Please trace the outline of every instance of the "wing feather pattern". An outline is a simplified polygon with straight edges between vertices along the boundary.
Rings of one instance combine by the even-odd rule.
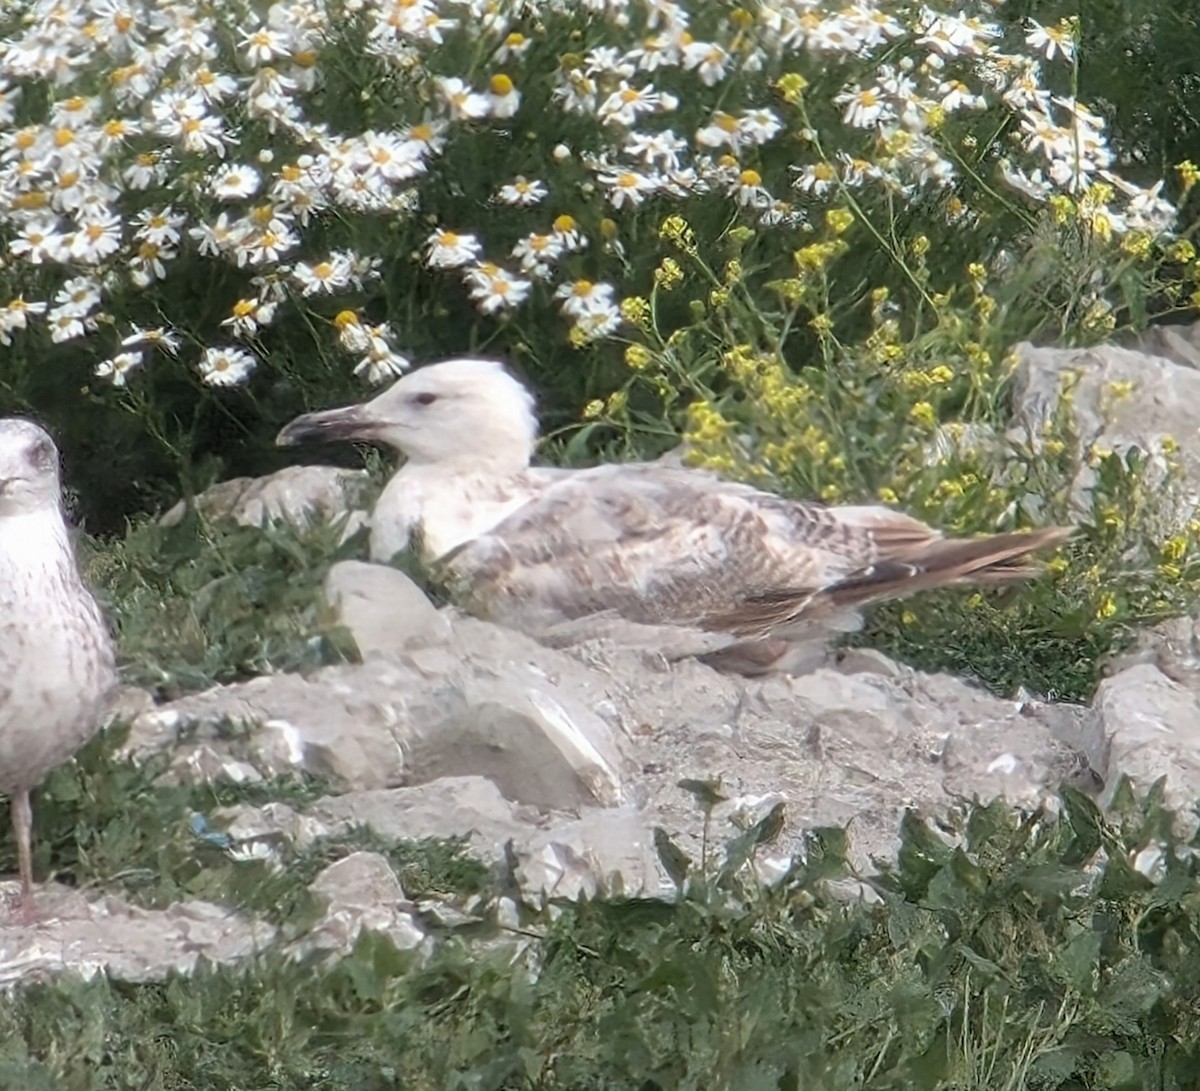
[[[471,611],[493,619],[550,624],[608,612],[641,624],[691,626],[743,637],[761,637],[838,609],[949,582],[995,582],[1026,577],[1037,570],[1019,560],[1031,550],[1063,540],[1068,532],[1060,530],[972,539],[949,539],[915,519],[882,507],[837,507],[788,500],[697,471],[654,464],[621,464],[580,471],[551,482],[540,495],[445,560],[453,580]]]

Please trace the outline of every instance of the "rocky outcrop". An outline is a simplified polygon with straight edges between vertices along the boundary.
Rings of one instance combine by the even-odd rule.
[[[1148,631],[1112,668],[1088,707],[992,695],[950,676],[924,674],[870,651],[822,652],[806,674],[736,678],[650,645],[633,648],[615,632],[553,647],[433,604],[403,572],[378,565],[341,561],[328,572],[324,596],[357,645],[362,661],[222,686],[159,706],[125,702],[133,726],[124,747],[131,761],[166,751],[176,781],[255,780],[300,771],[328,779],[335,791],[301,809],[280,802],[218,810],[205,819],[232,844],[312,846],[318,839],[366,827],[386,840],[460,837],[511,886],[512,897],[489,912],[517,920],[517,904],[613,891],[668,898],[675,890],[656,849],[656,829],[696,857],[784,805],[779,838],[755,863],[763,880],[781,873],[814,826],[846,827],[851,862],[866,873],[895,854],[900,818],[908,808],[933,816],[965,801],[1003,799],[1023,808],[1054,805],[1063,782],[1088,791],[1107,805],[1125,777],[1141,790],[1162,779],[1166,801],[1185,816],[1200,793],[1200,639],[1193,619],[1178,619]],[[387,858],[361,851],[329,865],[310,886],[325,911],[300,937],[195,901],[156,911],[132,908],[113,897],[44,889],[42,922],[24,931],[0,915],[0,984],[65,966],[140,980],[205,959],[235,959],[265,948],[335,957],[366,928],[387,933],[399,947],[421,949],[447,921],[472,919],[473,907],[413,903]],[[1200,360],[1191,332],[1167,331],[1157,357],[1132,349],[1051,350],[1022,347],[1016,382],[1013,437],[1036,444],[1046,422],[1065,412],[1080,443],[1073,499],[1090,512],[1090,450],[1142,448],[1186,488],[1200,480]],[[305,479],[291,471],[203,498],[202,511],[232,507],[240,521],[346,514],[342,471],[305,471]],[[717,785],[708,818],[683,780]],[[1182,517],[1188,497],[1172,494],[1171,518]]]

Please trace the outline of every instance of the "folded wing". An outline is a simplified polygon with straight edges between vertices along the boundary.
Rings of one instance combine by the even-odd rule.
[[[947,583],[992,582],[1028,577],[1035,569],[1019,561],[1023,554],[1066,536],[1062,530],[956,541],[905,515],[880,507],[827,507],[788,500],[696,471],[650,463],[600,466],[560,478],[486,534],[459,548],[445,561],[470,610],[493,619],[548,625],[606,612],[640,624],[690,626],[744,636],[762,636],[849,606]]]

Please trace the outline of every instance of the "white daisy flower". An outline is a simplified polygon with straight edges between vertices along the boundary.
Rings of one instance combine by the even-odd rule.
[[[587,242],[576,220],[568,214],[562,214],[555,219],[552,226],[554,235],[562,249],[569,251],[579,251],[586,248]]]
[[[532,46],[532,40],[519,32],[514,31],[508,34],[495,54],[496,60],[503,63],[510,59],[521,60]]]
[[[470,234],[460,234],[444,229],[437,229],[428,238],[426,244],[428,265],[433,268],[456,268],[467,264],[477,258],[481,250],[481,244],[475,236]]]
[[[60,307],[49,311],[47,315],[47,324],[50,331],[51,339],[54,343],[60,343],[80,337],[95,327],[95,320],[68,309]]]
[[[573,331],[585,341],[592,341],[606,336],[616,330],[621,325],[621,317],[618,309],[614,305],[589,311],[579,316],[573,325]]]
[[[1031,19],[1027,21],[1029,28],[1025,38],[1026,44],[1036,52],[1041,54],[1048,60],[1053,60],[1057,54],[1067,61],[1074,60],[1075,42],[1071,27],[1065,21],[1054,27],[1046,27]]]
[[[531,207],[541,202],[548,194],[548,189],[540,180],[529,181],[523,176],[518,176],[514,181],[501,187],[494,199],[503,204],[520,207]]]
[[[522,271],[541,279],[549,278],[551,264],[564,253],[564,246],[556,235],[533,233],[519,240],[511,252],[512,256],[518,260]]]
[[[695,70],[701,81],[708,87],[714,87],[724,76],[730,60],[729,54],[719,44],[696,41],[684,46],[682,59],[684,70]]]
[[[186,217],[176,212],[169,206],[159,211],[148,209],[142,210],[133,217],[133,222],[136,226],[135,237],[159,246],[176,246],[181,238],[180,229],[186,221]]]
[[[489,85],[489,93],[488,98],[490,115],[495,118],[502,119],[513,117],[519,108],[521,96],[510,77],[502,73],[497,73],[490,78]]]
[[[599,176],[600,182],[607,187],[609,200],[614,208],[637,207],[651,194],[659,188],[659,180],[633,171],[611,171]]]
[[[198,365],[202,380],[210,386],[223,387],[232,387],[244,384],[257,366],[257,360],[252,354],[242,349],[231,347],[211,347],[206,349]]]
[[[291,52],[287,38],[282,33],[266,28],[260,28],[254,31],[243,33],[239,46],[245,51],[244,56],[248,64],[255,66],[267,65],[274,59],[287,55]]]
[[[304,296],[311,296],[321,294],[333,294],[348,287],[351,275],[351,263],[345,256],[331,254],[328,260],[312,264],[298,262],[293,266],[292,275],[299,285]]]
[[[253,167],[246,165],[231,165],[220,170],[209,182],[209,192],[219,200],[229,201],[242,199],[254,195],[259,191],[262,180],[260,173]]]
[[[163,327],[157,327],[144,329],[132,323],[131,331],[120,343],[121,348],[132,348],[136,346],[148,346],[158,348],[171,354],[175,354],[179,347],[179,336]]]
[[[459,119],[480,119],[488,116],[492,105],[488,97],[474,91],[461,78],[451,77],[435,79],[440,96],[448,108],[451,117]]]
[[[253,298],[244,298],[237,301],[232,308],[230,316],[221,322],[222,326],[231,330],[236,337],[250,337],[272,322],[279,304],[273,301],[265,301]]]
[[[863,88],[857,83],[834,97],[835,104],[844,106],[843,119],[849,125],[859,128],[869,128],[884,122],[894,120],[895,116],[894,112],[884,98],[882,90],[877,87]]]
[[[362,338],[362,348],[355,350],[365,353],[353,372],[372,385],[376,385],[395,378],[411,367],[411,361],[391,346],[386,336],[388,331],[385,325],[370,327],[360,327],[358,331]]]
[[[143,354],[139,352],[133,352],[125,351],[98,363],[94,369],[94,375],[100,378],[108,378],[114,387],[125,387],[129,372],[143,363]]]
[[[555,291],[555,298],[561,300],[560,309],[563,314],[577,318],[592,312],[600,313],[612,308],[613,286],[606,283],[597,283],[584,279],[561,284]]]
[[[48,304],[42,301],[32,302],[26,301],[23,296],[18,296],[0,310],[0,345],[12,346],[11,332],[26,329],[29,316],[46,314]]]
[[[695,139],[700,146],[713,148],[728,146],[735,156],[740,152],[743,142],[743,133],[737,119],[728,113],[718,111],[713,116],[709,124],[698,130]]]
[[[72,259],[87,264],[94,264],[111,255],[120,249],[123,225],[119,217],[107,211],[101,212],[97,211],[79,222],[77,229],[72,234],[68,249]]]
[[[622,80],[617,89],[610,93],[597,110],[597,118],[604,124],[631,127],[635,125],[639,117],[659,111],[674,109],[678,101],[672,96],[656,92],[651,84],[643,88],[634,88]]]
[[[485,262],[466,270],[463,280],[468,284],[471,298],[484,314],[494,314],[502,310],[514,308],[527,299],[532,287],[532,282],[515,277],[502,268],[490,262]]]

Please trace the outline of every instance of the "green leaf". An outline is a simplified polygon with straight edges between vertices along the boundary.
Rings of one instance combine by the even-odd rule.
[[[681,889],[688,875],[691,864],[687,856],[661,827],[655,827],[653,833],[655,849],[662,864],[668,875],[677,888]]]
[[[723,792],[720,779],[699,780],[695,779],[684,779],[677,782],[676,786],[692,795],[702,810],[709,811],[719,804],[728,800],[728,795]]]

